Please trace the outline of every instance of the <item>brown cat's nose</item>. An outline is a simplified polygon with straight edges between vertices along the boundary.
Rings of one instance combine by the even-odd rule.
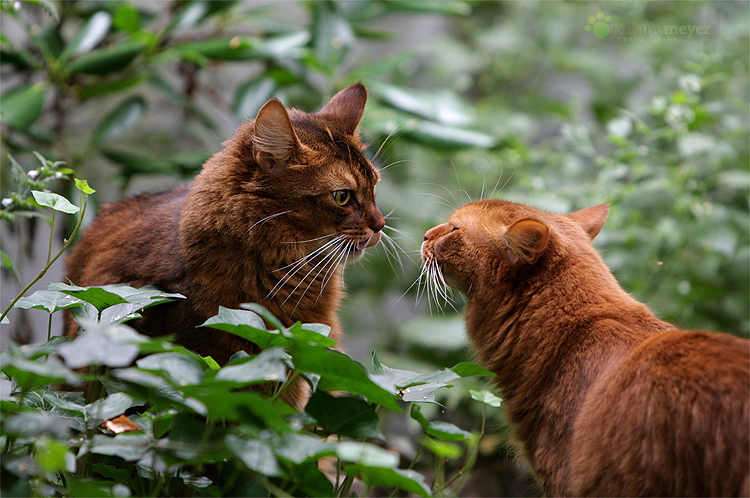
[[[377,207],[375,207],[372,216],[370,224],[370,228],[376,233],[382,230],[385,226],[385,222],[384,218],[381,213]]]

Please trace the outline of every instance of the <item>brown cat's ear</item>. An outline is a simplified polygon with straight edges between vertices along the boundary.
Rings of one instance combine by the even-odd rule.
[[[348,135],[354,135],[362,118],[367,98],[367,92],[365,87],[360,82],[337,93],[317,114],[323,116],[333,119],[340,123],[344,132]]]
[[[511,264],[524,263],[530,264],[536,262],[543,253],[547,245],[549,233],[548,227],[544,224],[538,221],[530,219],[525,219],[517,222],[508,228],[504,236],[504,254]]]
[[[287,111],[281,102],[275,99],[271,99],[261,108],[254,122],[253,149],[256,162],[271,173],[277,174],[284,170],[299,147],[299,143]]]
[[[607,218],[609,210],[606,202],[599,205],[594,206],[566,215],[580,225],[592,240],[596,237],[602,228]]]

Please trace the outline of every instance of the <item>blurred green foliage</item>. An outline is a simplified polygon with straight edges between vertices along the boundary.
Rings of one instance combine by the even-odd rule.
[[[418,250],[424,230],[445,221],[454,208],[470,200],[499,196],[560,214],[607,201],[611,215],[595,242],[623,287],[665,319],[681,327],[730,332],[747,338],[750,333],[750,193],[748,109],[749,10],[747,2],[512,2],[322,1],[298,3],[172,2],[153,8],[127,2],[2,2],[4,22],[20,28],[0,34],[2,145],[20,159],[35,149],[51,160],[63,160],[81,177],[103,181],[115,175],[124,191],[132,180],[155,174],[163,182],[191,177],[240,121],[251,117],[273,95],[290,105],[313,111],[339,88],[361,80],[371,93],[361,130],[384,174],[377,199],[390,227],[401,231],[402,267],[381,248],[345,272],[349,296],[342,312],[349,348],[363,359],[375,346],[386,363],[404,368],[447,367],[468,356],[460,313],[415,303],[418,274]],[[666,37],[618,37],[615,27],[711,25],[708,35]],[[478,427],[479,412],[458,388],[443,395],[447,419],[462,420],[461,427]],[[598,11],[612,17],[610,36],[599,38],[584,29]],[[7,197],[10,166],[2,157],[2,197]],[[487,455],[507,452],[499,443],[481,450]],[[491,413],[495,426],[503,423],[502,409]],[[414,439],[413,423],[404,430],[387,422]],[[461,297],[456,294],[454,306],[461,311]]]

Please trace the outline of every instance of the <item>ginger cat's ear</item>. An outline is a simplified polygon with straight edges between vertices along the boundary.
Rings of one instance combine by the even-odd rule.
[[[567,217],[579,224],[592,240],[596,237],[602,228],[607,218],[609,210],[606,202],[599,205],[593,206],[567,215]]]
[[[511,264],[524,263],[530,264],[536,262],[543,253],[547,245],[549,234],[549,230],[546,225],[538,221],[531,219],[525,219],[517,222],[507,229],[504,235],[504,254]]]
[[[281,102],[275,99],[271,99],[261,108],[255,120],[254,127],[253,143],[255,159],[268,172],[278,174],[286,168],[294,154],[298,149],[299,143],[287,111]]]
[[[317,114],[323,116],[336,119],[341,125],[343,130],[347,135],[351,135],[355,134],[363,115],[367,97],[367,92],[365,88],[360,82],[337,93]]]

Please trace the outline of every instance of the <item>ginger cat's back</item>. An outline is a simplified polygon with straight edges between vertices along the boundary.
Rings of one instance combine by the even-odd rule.
[[[484,201],[464,206],[451,216],[450,221],[427,232],[422,252],[426,265],[436,265],[450,285],[467,294],[467,333],[481,360],[493,371],[518,437],[547,495],[630,496],[745,496],[750,494],[750,342],[727,334],[678,330],[660,319],[622,290],[590,243],[604,225],[608,211],[604,204],[564,216],[550,215],[521,204],[499,201]]]

